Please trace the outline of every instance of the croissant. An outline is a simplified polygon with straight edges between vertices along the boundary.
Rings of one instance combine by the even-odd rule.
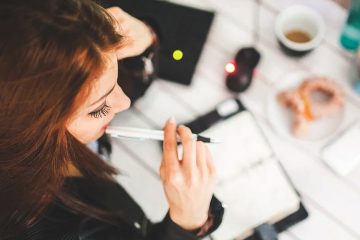
[[[305,79],[301,85],[296,88],[280,92],[277,96],[277,98],[281,105],[290,109],[293,113],[292,131],[295,136],[300,137],[307,136],[309,129],[309,125],[312,121],[326,117],[336,113],[343,107],[344,101],[344,96],[343,92],[337,84],[333,81],[321,76],[317,76]]]

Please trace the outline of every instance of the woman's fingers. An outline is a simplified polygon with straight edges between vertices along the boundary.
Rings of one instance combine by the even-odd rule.
[[[213,190],[214,179],[210,172],[213,172],[213,166],[210,154],[207,149],[204,143],[196,141],[192,139],[192,134],[189,128],[182,126],[177,129],[177,132],[181,139],[183,150],[182,161],[178,160],[177,145],[176,122],[168,121],[165,127],[165,134],[163,160],[160,169],[160,174],[162,179],[165,192],[169,205],[169,212],[170,218],[184,229],[191,230],[201,227],[207,219],[209,206]]]
[[[163,153],[163,160],[166,167],[177,168],[179,165],[177,149],[176,128],[177,128],[176,123],[174,118],[170,118],[167,122],[164,129]]]
[[[117,7],[111,7],[106,9],[109,14],[116,20],[117,24],[120,24],[125,21],[124,20],[126,16],[127,13],[122,10],[121,8]]]
[[[214,179],[216,176],[216,168],[211,154],[210,151],[207,146],[204,145],[204,147],[206,155],[206,162],[210,177]]]
[[[192,133],[190,129],[188,127],[184,126],[180,126],[178,129],[178,133],[181,139],[181,140],[183,147],[182,165],[183,165],[185,169],[192,171],[196,168],[196,151],[197,153],[196,146],[196,142],[192,137]]]
[[[150,28],[142,21],[133,17],[118,7],[112,7],[107,9],[108,13],[115,19],[115,27],[116,31],[120,33],[123,37],[121,47],[117,49],[117,55],[118,59],[120,59],[139,55],[145,51],[145,49],[149,47],[153,41],[153,34]]]
[[[206,147],[204,143],[200,141],[199,141],[197,142],[196,143],[196,150],[197,148],[196,157],[196,163],[201,175],[203,179],[203,180],[207,180],[209,174],[209,170],[207,164],[207,159]]]

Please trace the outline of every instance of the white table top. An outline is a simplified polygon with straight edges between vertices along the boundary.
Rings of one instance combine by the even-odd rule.
[[[339,48],[338,39],[343,24],[346,18],[346,12],[333,2],[329,0],[264,0],[260,14],[260,40],[257,46],[262,55],[253,83],[249,90],[239,96],[248,109],[254,114],[301,196],[310,215],[308,219],[292,227],[280,235],[280,240],[309,240],[320,239],[353,240],[360,239],[360,167],[344,178],[335,174],[323,163],[320,152],[329,139],[312,142],[305,142],[287,138],[277,133],[269,122],[264,109],[266,105],[266,94],[277,86],[285,74],[298,70],[326,75],[340,82],[345,86],[346,98],[345,117],[338,131],[343,130],[360,117],[360,98],[351,89],[351,82],[356,79],[356,72],[351,55]],[[253,32],[252,17],[255,0],[176,0],[174,2],[216,12],[216,16],[190,87],[161,80],[156,80],[143,98],[136,102],[134,109],[118,114],[112,124],[117,125],[156,128],[160,129],[170,116],[175,116],[178,122],[186,122],[213,109],[215,105],[232,96],[227,90],[224,83],[224,66],[240,48],[251,45]],[[118,179],[144,210],[151,220],[158,221],[162,219],[168,208],[158,174],[161,158],[161,150],[158,142],[138,142],[113,140],[112,162],[123,171]],[[314,51],[302,58],[290,58],[283,54],[279,48],[273,32],[274,20],[279,11],[296,2],[310,6],[322,14],[327,26],[326,36],[321,45]]]

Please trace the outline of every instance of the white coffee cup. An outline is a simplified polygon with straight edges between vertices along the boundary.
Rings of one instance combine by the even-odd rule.
[[[294,5],[284,10],[277,16],[275,26],[275,33],[281,47],[287,54],[295,56],[300,56],[306,54],[312,50],[320,44],[325,34],[325,25],[321,15],[314,10],[308,7],[300,5]],[[299,31],[305,33],[309,36],[310,40],[305,42],[297,42],[289,39],[286,34],[292,31]]]

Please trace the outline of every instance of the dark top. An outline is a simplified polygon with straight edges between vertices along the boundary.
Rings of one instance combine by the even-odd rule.
[[[194,232],[190,232],[183,229],[171,220],[168,213],[161,222],[153,224],[149,221],[139,206],[119,184],[115,183],[94,182],[84,178],[79,177],[73,178],[68,178],[65,185],[70,193],[85,202],[99,208],[109,210],[115,213],[119,212],[119,217],[116,223],[110,223],[89,217],[84,214],[73,211],[57,200],[53,202],[40,220],[26,231],[18,240],[83,240],[158,240],[190,240],[199,239],[215,230],[220,225],[224,210],[218,200],[213,196],[208,215],[212,217],[212,226],[204,233]]]

